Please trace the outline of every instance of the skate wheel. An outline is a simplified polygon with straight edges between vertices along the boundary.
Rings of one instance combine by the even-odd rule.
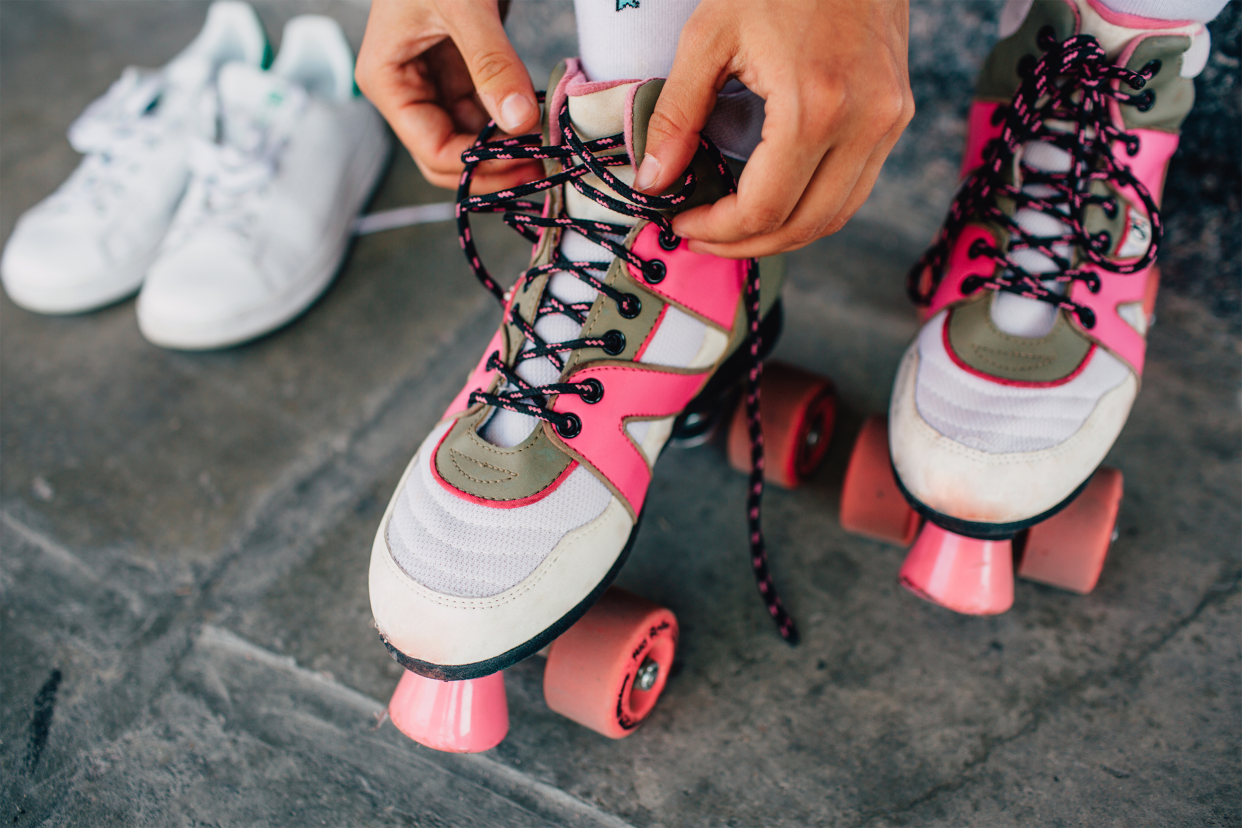
[[[764,365],[761,381],[761,403],[765,456],[765,480],[790,489],[797,487],[814,471],[826,454],[835,418],[835,391],[830,380],[780,361]],[[751,466],[751,446],[744,398],[739,401],[730,425],[727,446],[728,459],[735,469],[749,473]]]
[[[895,480],[890,459],[886,417],[875,415],[865,421],[855,443],[843,482],[840,511],[840,523],[848,531],[905,546],[912,544],[918,531],[920,520],[899,489]]]
[[[389,717],[400,731],[418,743],[440,751],[462,753],[482,752],[498,745],[507,733],[509,720],[503,673],[499,672],[477,679],[458,681],[442,681],[406,671],[399,683],[388,706]]]
[[[1083,491],[1072,503],[1052,517],[1029,530],[1018,571],[1019,577],[1082,594],[1091,592],[1098,581],[1113,535],[1123,493],[1123,475],[1113,468],[1099,468]]]
[[[670,674],[678,636],[678,625],[672,611],[613,587],[572,627],[550,645],[544,677],[544,695],[549,708],[582,725],[613,739],[626,737],[650,714]]]

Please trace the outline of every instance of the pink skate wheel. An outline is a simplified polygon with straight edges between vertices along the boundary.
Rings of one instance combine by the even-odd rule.
[[[389,717],[401,732],[422,745],[441,751],[460,753],[471,753],[485,751],[498,745],[507,733],[509,723],[507,702],[502,671],[478,679],[458,681],[439,681],[406,670],[396,689],[388,707]]]
[[[840,510],[840,523],[847,531],[906,546],[913,542],[919,526],[920,518],[901,493],[895,480],[890,460],[886,417],[872,415],[864,423],[855,443],[843,483]]]
[[[613,586],[588,613],[550,646],[544,678],[544,695],[549,708],[586,727],[614,739],[626,737],[649,715],[666,683],[673,661],[678,635],[678,624],[672,612]]]
[[[1008,610],[1013,604],[1014,586],[1012,548],[1010,540],[988,541],[961,536],[928,522],[921,531],[900,572],[900,583],[922,598],[959,613],[971,615],[994,615]]]
[[[1112,538],[1123,494],[1123,475],[1113,468],[1099,468],[1080,495],[1065,509],[1029,530],[1018,573],[1023,578],[1082,594],[1091,592],[1098,581]]]
[[[826,454],[835,418],[835,393],[832,383],[823,377],[785,363],[773,362],[764,366],[761,382],[761,408],[765,453],[765,480],[789,489],[796,488],[815,470]],[[728,460],[735,469],[749,473],[751,466],[751,446],[744,398],[739,401],[730,425],[727,447]]]

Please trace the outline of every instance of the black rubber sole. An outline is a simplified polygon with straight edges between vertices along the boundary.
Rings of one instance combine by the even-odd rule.
[[[1036,516],[1020,521],[1000,524],[968,521],[943,514],[922,503],[907,490],[894,467],[893,476],[900,491],[912,507],[929,521],[946,530],[962,536],[984,540],[1008,540],[1025,530],[1053,516],[1065,508],[1079,496],[1094,475],[1094,470],[1067,498],[1048,510]]]
[[[409,656],[394,647],[381,632],[381,640],[399,664],[406,669],[426,677],[443,681],[456,681],[480,678],[496,673],[533,655],[550,644],[581,618],[596,602],[613,582],[627,559],[636,540],[642,521],[641,512],[622,551],[602,581],[578,604],[567,613],[535,637],[495,657],[466,665],[441,665],[423,661]]]

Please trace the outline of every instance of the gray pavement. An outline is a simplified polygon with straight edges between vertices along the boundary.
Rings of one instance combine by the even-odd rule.
[[[136,329],[132,300],[80,318],[40,318],[0,300],[0,816],[15,826],[538,826],[1234,826],[1242,824],[1240,594],[1242,518],[1239,340],[1234,317],[1191,287],[1161,295],[1142,394],[1108,462],[1127,475],[1118,539],[1095,594],[1083,597],[1020,582],[1013,611],[993,619],[961,618],[916,600],[894,584],[903,550],[845,535],[836,518],[847,447],[863,416],[884,409],[894,367],[917,322],[902,293],[903,273],[938,223],[951,191],[963,101],[924,107],[868,204],[844,232],[790,255],[786,330],[776,355],[834,377],[844,406],[829,461],[802,491],[770,493],[765,514],[777,580],[804,632],[801,647],[783,646],[762,611],[746,561],[742,481],[713,447],[669,452],[657,469],[644,528],[619,584],[674,609],[684,630],[675,672],[651,720],[631,738],[613,743],[552,714],[543,704],[537,659],[507,671],[512,727],[502,746],[479,757],[443,755],[412,744],[381,717],[400,674],[370,625],[365,568],[376,523],[406,461],[478,357],[498,314],[468,272],[449,223],[395,230],[359,239],[334,288],[296,324],[257,343],[214,354],[174,354],[146,344]],[[0,6],[0,238],[77,163],[63,136],[67,123],[129,63],[158,65],[197,31],[203,3],[4,2]],[[962,47],[952,66],[928,58],[943,30],[918,6],[914,18],[916,89],[950,95],[980,60],[994,28],[995,7],[975,4],[958,9]],[[565,7],[517,2],[511,25],[536,74],[574,43]],[[400,152],[372,208],[445,200]],[[287,17],[309,9],[333,14],[358,44],[367,12],[358,4],[283,2],[258,6],[274,37]],[[528,252],[516,234],[494,225],[480,235],[497,273],[516,273]]]

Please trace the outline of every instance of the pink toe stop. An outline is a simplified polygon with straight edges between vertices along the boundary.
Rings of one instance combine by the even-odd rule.
[[[456,681],[439,681],[406,670],[395,691],[388,707],[389,717],[401,732],[422,745],[445,752],[466,753],[482,752],[498,745],[506,735],[509,723],[507,702],[502,671],[479,679]]]
[[[923,527],[900,572],[900,583],[920,597],[956,612],[972,615],[994,615],[1008,610],[1013,603],[1014,581],[1011,541],[987,541],[957,535],[929,522]]]

